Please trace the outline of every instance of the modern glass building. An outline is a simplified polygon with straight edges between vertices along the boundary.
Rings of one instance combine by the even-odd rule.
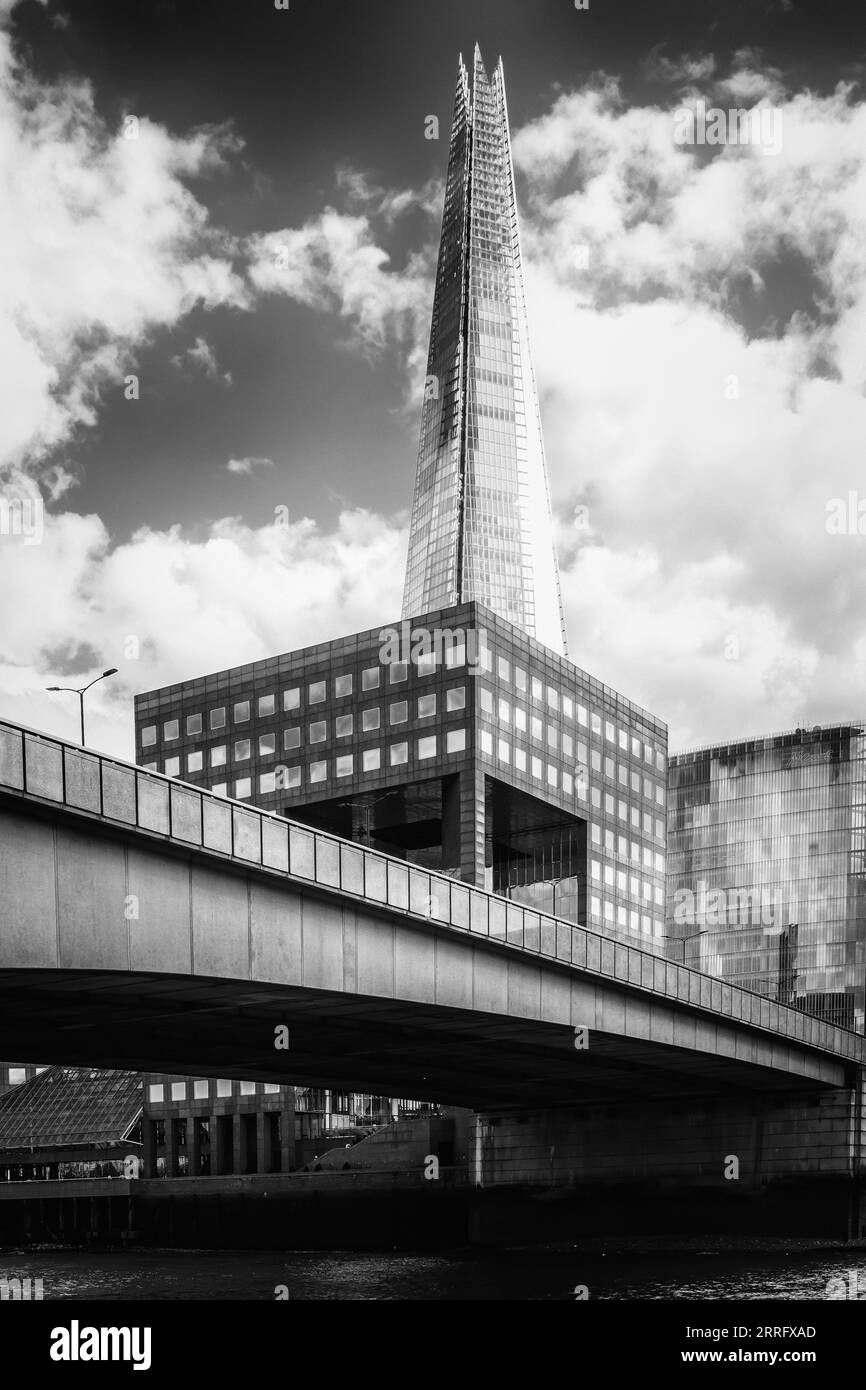
[[[404,618],[474,599],[556,652],[565,655],[566,641],[538,401],[532,369],[502,62],[489,79],[476,45],[472,86],[460,59],[435,290],[403,606]]]
[[[851,723],[803,730],[672,755],[668,783],[667,935],[669,953],[702,970],[848,1028],[863,1029],[866,964],[866,725]]]

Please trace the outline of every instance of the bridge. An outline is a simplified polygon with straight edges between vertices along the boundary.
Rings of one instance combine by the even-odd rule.
[[[141,1070],[244,1077],[429,1098],[475,1109],[701,1097],[779,1096],[849,1087],[865,1052],[863,1037],[662,958],[457,881],[210,792],[9,723],[0,724],[0,1055]]]

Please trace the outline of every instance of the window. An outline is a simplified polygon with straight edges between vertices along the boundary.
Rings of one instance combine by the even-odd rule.
[[[309,740],[311,744],[317,744],[325,741],[327,736],[327,721],[316,721],[309,726]]]
[[[283,741],[283,747],[287,750],[300,747],[300,737],[301,733],[300,726],[295,726],[284,730]]]
[[[436,712],[436,694],[431,694],[419,697],[418,702],[418,718],[426,718],[435,716]]]
[[[217,746],[212,746],[210,750],[210,767],[216,767],[225,766],[227,754],[227,745],[219,745]]]
[[[396,766],[408,763],[408,742],[402,742],[390,745],[390,762],[391,766]]]
[[[232,1080],[218,1079],[217,1082],[217,1097],[231,1097],[232,1093]]]
[[[605,777],[611,780],[613,780],[615,773],[615,764],[613,758],[606,756],[604,760],[604,767]]]
[[[574,703],[571,697],[563,694],[562,705],[563,713],[564,717],[570,720],[574,718]]]
[[[532,699],[541,700],[542,696],[542,683],[537,677],[531,677],[531,689]]]
[[[251,744],[251,740],[239,740],[234,743],[233,759],[237,762],[246,760],[250,758]]]
[[[541,741],[543,736],[543,728],[541,719],[532,715],[530,722],[532,738],[538,741]]]
[[[558,744],[558,734],[557,729],[553,726],[547,725],[547,746],[553,749],[556,749]]]
[[[613,723],[606,721],[605,724],[605,736],[608,741],[615,742],[615,729]]]
[[[336,677],[334,693],[336,698],[343,698],[352,694],[353,682],[351,674],[346,674]]]
[[[315,682],[310,684],[308,690],[308,699],[311,704],[324,702],[326,698],[326,681]]]
[[[435,651],[419,653],[415,659],[416,669],[419,676],[427,676],[435,673],[437,664],[437,660]]]
[[[509,725],[511,721],[511,707],[509,702],[503,698],[499,698],[497,708],[499,721]]]
[[[573,795],[573,775],[564,771],[562,773],[562,792],[568,795]]]
[[[510,763],[510,744],[507,740],[499,739],[497,745],[497,754],[499,761],[506,763]]]
[[[210,790],[214,795],[227,796],[227,783],[222,782],[220,783],[215,783],[211,785]]]
[[[389,712],[389,723],[392,725],[406,722],[408,718],[408,702],[402,701],[391,705]]]
[[[234,703],[233,718],[235,723],[248,721],[250,717],[250,701],[247,700]]]
[[[155,761],[151,762],[145,763],[142,764],[142,769],[146,771],[150,771],[154,772],[158,771],[158,763]]]
[[[257,705],[258,717],[264,717],[272,716],[275,712],[275,697],[272,693],[258,697]]]
[[[380,749],[377,747],[364,750],[362,755],[363,761],[363,770],[366,771],[378,770],[380,768],[381,758]]]
[[[240,1083],[240,1095],[256,1095],[256,1085],[255,1081],[243,1080]]]
[[[353,717],[351,714],[336,717],[335,728],[336,737],[341,738],[351,736],[353,732]]]
[[[174,1101],[179,1100],[181,1101],[186,1099],[186,1081],[171,1082],[171,1099]]]
[[[448,669],[455,669],[465,664],[466,658],[466,650],[465,641],[454,641],[452,645],[447,645],[445,649],[445,664]]]
[[[327,776],[327,762],[324,760],[311,763],[309,769],[309,780],[311,784],[317,784],[325,781]]]
[[[514,761],[515,767],[518,771],[525,772],[527,767],[527,756],[525,751],[519,748],[515,748],[514,755]]]
[[[394,684],[401,683],[407,680],[408,670],[407,662],[393,662],[390,667],[390,684]]]
[[[336,777],[343,777],[352,775],[354,768],[354,759],[352,754],[338,756],[336,759]]]
[[[437,746],[437,740],[435,735],[419,738],[417,748],[418,758],[421,760],[430,758],[436,756]]]
[[[492,693],[486,687],[482,686],[479,695],[481,711],[493,717],[493,698]]]
[[[235,790],[234,794],[236,799],[242,799],[250,796],[251,792],[251,779],[248,777],[235,780]]]
[[[202,715],[199,713],[187,716],[186,721],[186,731],[187,735],[194,735],[202,732]]]
[[[515,666],[514,671],[514,682],[517,689],[525,692],[527,689],[527,673],[521,668]]]
[[[273,733],[259,735],[258,748],[259,756],[267,756],[275,754],[276,735]]]
[[[464,709],[466,705],[466,700],[465,685],[448,689],[446,696],[446,710],[451,711]]]
[[[281,788],[291,789],[301,786],[301,768],[299,765],[283,766],[279,770],[279,784]]]
[[[564,759],[573,757],[574,743],[572,736],[564,733],[562,736],[562,751]]]
[[[226,721],[226,711],[225,707],[218,707],[210,711],[209,719],[210,729],[213,730],[225,727]]]
[[[602,728],[601,719],[599,715],[595,713],[591,713],[590,720],[591,729],[592,733],[600,737],[601,736]]]
[[[621,750],[628,751],[628,737],[627,732],[623,729],[619,729],[618,734],[618,743]]]
[[[164,1099],[164,1084],[150,1084],[148,1088],[148,1098],[151,1103],[161,1103]],[[11,1072],[10,1079],[11,1081]]]
[[[525,732],[527,728],[527,717],[525,709],[519,706],[514,706],[514,719],[515,727],[520,731]]]
[[[446,749],[447,753],[452,753],[465,750],[466,744],[466,732],[465,728],[450,729],[446,735]]]
[[[558,786],[558,772],[556,768],[548,764],[547,769],[547,781],[550,786],[554,788]]]
[[[287,689],[283,692],[283,711],[291,711],[299,708],[300,704],[300,687],[295,687]]]
[[[270,771],[259,774],[259,790],[262,794],[276,791],[276,775],[275,771]]]
[[[542,777],[542,764],[540,759],[536,757],[531,757],[531,773],[532,777],[540,781]]]
[[[143,747],[153,746],[156,742],[156,725],[151,725],[142,729],[141,738],[141,743]]]
[[[203,755],[201,751],[190,753],[187,757],[187,768],[188,772],[194,772],[201,771],[203,766]]]
[[[362,676],[362,690],[378,689],[380,682],[380,671],[378,667],[363,669]]]
[[[380,707],[372,707],[363,711],[362,716],[362,729],[365,731],[377,730],[380,726]]]
[[[587,710],[582,704],[578,703],[577,708],[577,714],[578,722],[585,727],[587,724]]]
[[[546,696],[547,694],[547,703],[550,708],[557,711],[559,707],[559,695],[556,689],[547,686]]]
[[[209,1096],[209,1081],[206,1079],[196,1079],[194,1082],[194,1099],[207,1099]]]
[[[180,761],[179,757],[174,757],[166,760],[164,766],[165,775],[174,777],[179,775],[180,767]]]
[[[509,661],[502,657],[497,658],[497,672],[500,679],[506,683],[510,683],[510,665]]]
[[[492,735],[484,729],[480,734],[480,747],[482,752],[492,756],[493,748]]]
[[[173,740],[179,737],[179,721],[175,719],[164,722],[164,727],[163,737],[165,741]]]

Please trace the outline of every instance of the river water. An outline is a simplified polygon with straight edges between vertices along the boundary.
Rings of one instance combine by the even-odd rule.
[[[277,1290],[292,1300],[554,1301],[575,1300],[577,1288],[585,1287],[590,1300],[692,1299],[713,1301],[817,1299],[866,1296],[866,1250],[773,1254],[694,1253],[669,1255],[615,1255],[461,1250],[445,1253],[410,1253],[194,1251],[179,1250],[96,1252],[54,1250],[0,1253],[0,1278],[42,1279],[44,1300],[274,1300]]]

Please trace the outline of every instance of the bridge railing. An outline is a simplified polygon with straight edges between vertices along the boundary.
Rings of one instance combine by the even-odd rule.
[[[49,804],[53,803],[250,866],[349,895],[365,905],[377,904],[394,912],[487,938],[530,954],[550,958],[593,973],[856,1061],[864,1058],[864,1037],[755,993],[459,881],[445,874],[423,869],[249,805],[0,720],[0,788]]]

